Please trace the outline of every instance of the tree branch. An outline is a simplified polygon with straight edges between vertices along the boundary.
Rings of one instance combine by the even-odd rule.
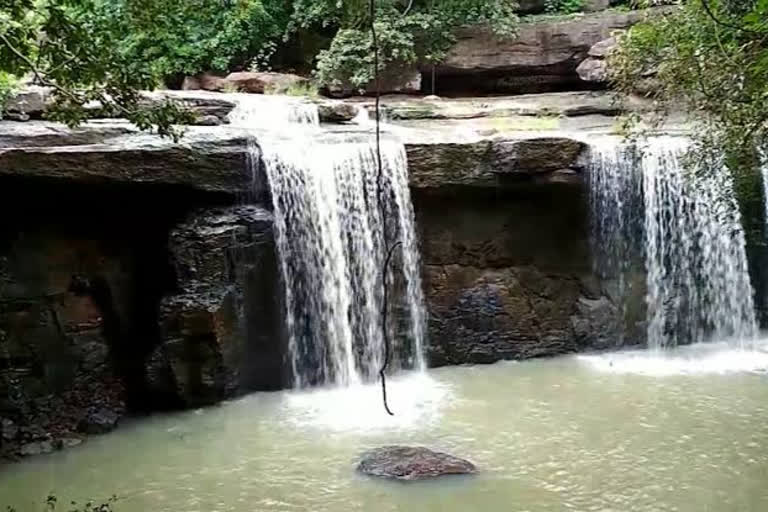
[[[745,27],[729,23],[719,19],[714,13],[709,4],[707,0],[701,0],[701,3],[704,9],[707,14],[716,24],[729,28],[745,32],[756,34],[760,34],[761,33],[745,28]]]
[[[414,0],[409,0],[409,2],[402,14],[403,17],[407,16],[413,6]]]
[[[42,85],[56,89],[58,92],[74,101],[80,102],[80,98],[70,91],[61,87],[47,79],[45,73],[41,72],[31,60],[11,44],[4,34],[0,33],[0,41],[23,62],[24,62],[35,77]]]
[[[374,67],[375,97],[376,149],[377,177],[377,199],[383,230],[382,236],[384,248],[388,246],[388,235],[386,210],[384,202],[383,173],[381,150],[380,103],[381,93],[379,71],[379,54],[378,39],[375,26],[376,10],[375,0],[369,0],[369,7],[370,29],[372,40]],[[388,329],[388,296],[387,277],[388,269],[394,249],[401,244],[398,242],[389,249],[383,266],[381,279],[383,291],[382,314],[382,337],[384,348],[384,358],[379,373],[382,385],[382,397],[385,410],[391,417],[395,415],[388,406],[386,383],[386,371],[390,362],[391,353]]]

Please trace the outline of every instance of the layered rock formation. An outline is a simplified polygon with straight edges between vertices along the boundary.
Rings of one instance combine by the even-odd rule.
[[[244,391],[279,388],[282,382],[282,346],[280,340],[280,298],[282,294],[277,278],[277,263],[272,235],[272,217],[270,212],[255,206],[238,206],[225,208],[197,210],[171,231],[170,251],[176,274],[178,290],[174,294],[164,297],[160,305],[160,324],[162,340],[150,356],[146,363],[149,392],[154,396],[192,406],[211,404]]]
[[[432,365],[493,362],[502,359],[517,359],[573,352],[590,348],[608,348],[618,344],[616,307],[602,292],[593,278],[588,241],[587,201],[578,170],[571,168],[577,178],[569,182],[519,182],[513,187],[500,188],[490,184],[473,188],[441,188],[415,193],[415,205],[422,246],[425,292],[429,308],[429,360]]]
[[[591,47],[600,41],[609,38],[615,30],[626,29],[648,16],[663,13],[665,7],[641,11],[617,11],[609,10],[580,16],[546,19],[522,24],[517,36],[513,38],[502,38],[480,28],[467,29],[459,34],[457,43],[450,51],[446,59],[433,70],[436,76],[436,90],[437,94],[452,93],[482,92],[495,93],[521,93],[586,89],[590,85],[580,79],[576,69],[587,57]],[[425,74],[431,75],[432,70],[424,69]]]
[[[109,430],[127,410],[208,405],[247,390],[279,389],[285,384],[282,293],[272,235],[268,184],[260,164],[259,138],[230,126],[190,127],[179,145],[142,133],[119,121],[98,121],[73,130],[42,121],[0,122],[0,191],[6,222],[0,237],[0,386],[5,400],[0,406],[6,454],[34,453],[78,442],[82,434]],[[465,104],[446,102],[420,116],[421,100],[394,105],[410,116],[396,131],[405,143],[423,258],[423,271],[429,310],[430,364],[437,365],[550,355],[615,344],[612,302],[590,276],[582,161],[586,146],[565,129],[572,122],[578,127],[608,125],[611,101],[604,96],[534,97]],[[332,110],[342,121],[359,107],[355,104],[333,103]],[[204,108],[228,108],[186,93],[185,100]],[[524,129],[526,122],[550,124],[550,131]],[[339,127],[341,140],[349,137],[349,127]]]

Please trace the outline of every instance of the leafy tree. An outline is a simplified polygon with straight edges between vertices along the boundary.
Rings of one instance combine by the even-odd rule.
[[[569,14],[582,11],[583,7],[583,0],[546,0],[546,11],[550,13],[558,13]]]
[[[147,105],[139,91],[154,88],[158,80],[150,63],[136,58],[124,49],[122,44],[126,34],[120,31],[118,21],[93,0],[0,0],[0,98],[7,96],[12,82],[17,78],[30,77],[36,82],[52,88],[53,104],[48,117],[72,125],[77,125],[88,116],[86,106],[97,103],[106,115],[124,117],[143,129],[156,129],[162,135],[178,136],[179,132],[174,127],[175,123],[189,122],[193,117],[176,102],[168,101]]]
[[[110,21],[115,23],[114,29],[128,36],[122,41],[121,51],[133,60],[151,63],[152,68],[158,76],[166,77],[178,74],[192,75],[204,71],[227,71],[234,68],[242,68],[255,56],[263,52],[265,48],[274,48],[274,43],[286,33],[290,12],[290,4],[284,0],[186,0],[182,2],[170,0],[98,0],[99,8]]]
[[[377,4],[376,25],[379,41],[381,70],[406,65],[435,63],[443,59],[454,40],[454,31],[461,26],[475,24],[489,25],[498,35],[510,36],[514,34],[518,19],[515,13],[517,3],[507,0],[414,0],[406,3],[396,0],[379,0]],[[295,0],[292,26],[306,28],[320,25],[324,27],[337,26],[338,30],[329,48],[318,55],[317,76],[320,83],[333,87],[364,89],[373,79],[373,58],[371,33],[367,30],[369,22],[366,3],[359,0],[341,3],[331,0]]]
[[[762,200],[759,192],[757,172],[760,154],[768,151],[768,0],[686,0],[666,15],[653,18],[630,29],[620,40],[619,46],[610,59],[612,78],[617,88],[627,93],[634,92],[641,83],[649,86],[643,88],[646,95],[655,101],[662,119],[672,110],[685,112],[694,129],[695,153],[699,156],[725,159],[735,179],[745,219],[761,218]],[[747,231],[762,230],[756,221]]]

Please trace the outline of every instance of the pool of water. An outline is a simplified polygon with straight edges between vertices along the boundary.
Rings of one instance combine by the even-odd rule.
[[[390,383],[391,404],[397,416],[390,418],[382,411],[378,386],[304,392],[261,393],[202,410],[157,416],[125,424],[116,433],[94,438],[76,448],[0,468],[0,510],[10,504],[23,512],[38,510],[49,492],[64,500],[102,499],[117,494],[116,512],[153,511],[310,511],[635,511],[768,511],[768,373],[768,352],[740,353],[719,345],[689,347],[663,357],[647,352],[626,352],[484,366],[443,368],[424,375],[404,375]],[[359,475],[354,470],[358,455],[366,449],[386,444],[419,444],[471,459],[481,471],[475,476],[406,483],[382,481]]]

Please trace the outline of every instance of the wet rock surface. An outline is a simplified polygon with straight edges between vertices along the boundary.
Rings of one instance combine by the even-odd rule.
[[[146,373],[152,394],[165,397],[165,401],[190,406],[211,404],[246,390],[273,388],[281,383],[281,348],[277,325],[279,321],[279,297],[277,289],[277,271],[272,234],[272,217],[269,211],[254,206],[230,207],[197,210],[171,231],[170,249],[179,288],[178,293],[165,297],[160,304],[160,322],[162,341],[147,360]]]
[[[35,119],[25,123],[0,121],[0,211],[15,221],[0,228],[0,454],[10,458],[74,446],[88,435],[110,431],[129,412],[212,404],[245,391],[278,389],[285,385],[282,296],[263,166],[249,164],[260,155],[261,134],[231,126],[189,127],[180,144],[139,132],[124,121],[94,121],[74,130]],[[586,244],[582,130],[567,131],[548,122],[556,117],[558,124],[596,114],[601,126],[612,123],[609,95],[580,93],[461,101],[432,98],[405,101],[394,106],[407,117],[393,130],[405,142],[422,251],[425,292],[430,312],[430,364],[440,365],[553,355],[586,348],[611,348],[615,303],[597,286],[587,285],[591,272]],[[365,101],[321,101],[321,118],[340,125],[326,127],[327,138],[369,137],[365,129],[346,124]],[[237,94],[173,93],[220,121],[238,99]],[[534,122],[534,130],[524,131],[521,118]],[[247,200],[252,206],[233,206]]]
[[[617,345],[616,306],[593,280],[588,239],[587,203],[582,184],[528,183],[502,190],[496,189],[490,194],[464,188],[415,192],[414,203],[421,243],[425,295],[429,310],[429,361],[434,366],[471,363],[490,363],[503,359],[522,359],[562,354]]]
[[[78,426],[79,430],[87,434],[103,434],[114,430],[117,426],[120,418],[118,414],[111,410],[102,408],[89,413],[81,421]]]
[[[164,251],[169,226],[177,214],[186,210],[186,202],[199,200],[176,191],[171,202],[166,192],[141,189],[140,198],[130,186],[119,188],[67,181],[27,180],[5,176],[0,177],[0,214],[15,220],[0,227],[0,421],[2,425],[1,457],[22,456],[21,446],[49,441],[55,450],[69,446],[91,434],[109,431],[131,409],[143,402],[141,364],[144,354],[158,341],[157,306],[164,289],[171,286],[172,277]],[[36,451],[39,446],[34,444],[22,451],[25,455]]]
[[[363,454],[357,468],[359,472],[372,476],[409,481],[430,479],[443,476],[470,474],[476,472],[476,467],[469,461],[445,453],[433,451],[423,447],[393,446],[386,446],[368,451]]]
[[[421,189],[435,189],[457,187],[472,187],[491,188],[502,187],[509,183],[516,184],[538,174],[546,174],[563,169],[578,167],[579,158],[586,146],[583,142],[563,137],[533,136],[514,140],[480,140],[475,142],[457,143],[445,143],[439,142],[422,144],[414,143],[406,145],[409,163],[409,178],[412,186]]]
[[[318,114],[321,122],[334,123],[350,122],[358,115],[359,111],[358,107],[354,104],[342,101],[326,100],[318,103]]]
[[[575,117],[589,115],[613,116],[621,113],[621,109],[628,106],[621,104],[614,93],[603,91],[571,91],[565,92],[477,98],[445,98],[437,96],[418,98],[395,95],[382,98],[382,109],[390,120],[398,121],[433,120],[443,119],[450,120],[494,119],[521,117],[543,117],[552,116]],[[373,115],[373,102],[366,100],[355,100]]]

